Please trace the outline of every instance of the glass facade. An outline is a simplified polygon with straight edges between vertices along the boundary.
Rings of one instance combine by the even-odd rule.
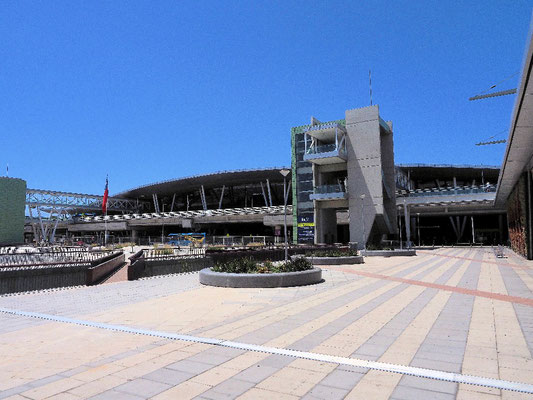
[[[293,241],[296,243],[306,243],[310,244],[314,242],[315,225],[314,222],[314,204],[310,197],[314,192],[313,182],[312,163],[308,161],[304,161],[305,146],[304,139],[304,132],[309,130],[310,124],[291,128],[292,159],[293,217]],[[345,120],[337,120],[330,123],[337,123],[345,125]]]

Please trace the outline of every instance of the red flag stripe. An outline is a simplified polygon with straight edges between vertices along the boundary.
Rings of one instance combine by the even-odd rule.
[[[108,179],[106,176],[106,182],[103,199],[102,206],[102,210],[104,214],[105,214],[107,210],[108,192]]]

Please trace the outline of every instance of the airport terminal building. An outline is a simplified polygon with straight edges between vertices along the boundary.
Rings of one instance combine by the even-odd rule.
[[[280,242],[285,221],[289,227],[290,240],[294,243],[357,243],[360,248],[369,245],[395,245],[510,244],[517,253],[533,260],[533,197],[532,193],[533,149],[533,87],[530,78],[533,54],[533,42],[529,39],[503,163],[499,166],[395,164],[393,124],[381,116],[377,105],[340,111],[337,121],[321,121],[311,116],[310,124],[293,127],[290,132],[291,167],[222,172],[147,184],[109,197],[107,216],[101,215],[102,196],[26,188],[26,196],[12,196],[0,209],[15,216],[26,215],[13,225],[2,218],[0,229],[0,244],[13,244],[23,239],[27,242],[52,242],[90,237],[83,242],[101,241],[104,231],[120,241],[163,241],[168,233],[204,232],[209,236],[264,236]],[[24,187],[26,182],[4,179],[4,187]],[[285,169],[291,172],[285,177],[279,172]],[[284,190],[291,194],[284,198]]]

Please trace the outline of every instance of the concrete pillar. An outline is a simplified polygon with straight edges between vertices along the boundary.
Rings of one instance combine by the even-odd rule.
[[[418,232],[417,228],[417,224],[416,217],[415,216],[411,216],[410,219],[410,227],[412,228],[414,239],[416,240],[418,239],[418,235],[417,232]]]
[[[405,221],[406,239],[406,245],[409,249],[411,246],[411,241],[410,222],[410,213],[408,205],[404,205],[404,217]]]
[[[131,233],[131,237],[132,243],[133,241],[136,245],[138,241],[138,230],[132,229]]]
[[[499,234],[499,243],[497,244],[502,244],[503,246],[504,230],[503,215],[501,214],[499,215],[498,216]]]
[[[337,228],[336,213],[336,209],[321,209],[319,208],[315,210],[315,237],[316,243],[324,243],[331,244],[337,242]]]

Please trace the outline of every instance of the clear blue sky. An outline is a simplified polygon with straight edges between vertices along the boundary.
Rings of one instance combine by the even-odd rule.
[[[311,114],[322,120],[344,119],[344,110],[369,105],[368,70],[372,69],[374,101],[385,119],[394,121],[395,163],[428,163],[501,164],[505,145],[475,147],[475,143],[509,128],[515,95],[470,103],[467,99],[521,69],[533,3],[529,1],[316,1],[255,2],[251,1],[0,1],[0,172],[9,164],[10,175],[26,179],[29,187],[101,194],[108,172],[111,193],[160,180],[224,170],[290,165],[290,127],[308,123]],[[515,88],[520,76],[515,76],[497,89]]]

